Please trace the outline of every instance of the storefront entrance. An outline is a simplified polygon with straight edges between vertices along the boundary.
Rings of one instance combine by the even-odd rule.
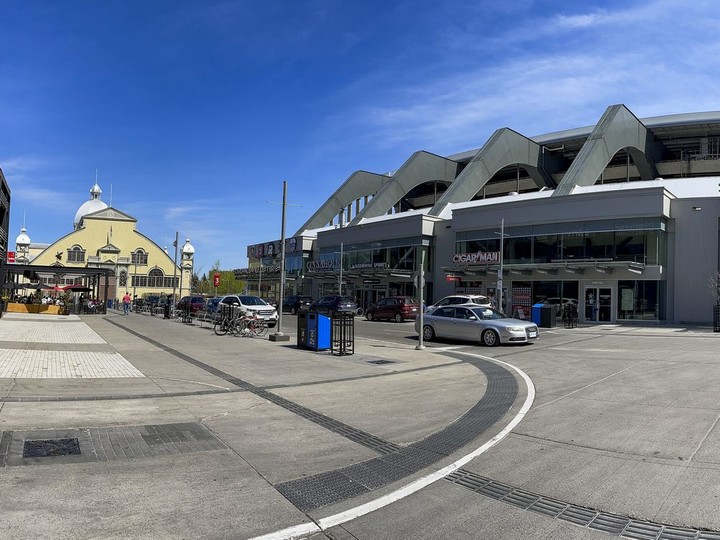
[[[612,319],[613,292],[612,288],[604,287],[587,286],[584,290],[584,322],[610,322]]]

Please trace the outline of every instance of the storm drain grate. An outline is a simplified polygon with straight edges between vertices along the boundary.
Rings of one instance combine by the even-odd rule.
[[[397,362],[383,359],[378,359],[380,360],[368,360],[367,363],[378,365],[389,364],[393,364]]]
[[[71,455],[81,455],[78,438],[62,438],[60,439],[34,440],[27,440],[24,442],[22,458],[49,457]]]
[[[608,513],[545,497],[520,489],[493,481],[465,469],[458,469],[444,479],[477,493],[537,513],[572,523],[582,527],[601,531],[625,538],[637,540],[720,540],[720,532],[712,531],[704,531],[689,527],[678,527],[671,525],[635,520],[627,516]]]

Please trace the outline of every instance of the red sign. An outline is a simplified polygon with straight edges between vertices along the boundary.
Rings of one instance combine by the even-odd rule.
[[[16,261],[16,252],[10,251],[8,252],[7,253],[7,262],[10,263],[15,263]]]
[[[220,283],[220,279],[221,275],[219,273],[215,273],[213,277],[213,286],[215,287],[219,287]]]

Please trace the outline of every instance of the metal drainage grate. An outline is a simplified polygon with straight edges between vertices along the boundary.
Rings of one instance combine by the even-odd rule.
[[[71,455],[81,455],[78,438],[64,438],[62,439],[36,440],[24,441],[22,458],[48,457]]]
[[[382,359],[378,360],[368,360],[367,363],[375,364],[376,365],[391,364],[396,363],[396,362],[388,360]]]

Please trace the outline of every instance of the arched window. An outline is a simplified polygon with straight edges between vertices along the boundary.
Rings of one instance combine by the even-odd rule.
[[[85,251],[80,245],[75,245],[67,250],[67,263],[85,263]]]
[[[148,280],[147,287],[163,287],[164,276],[163,271],[157,268],[153,268],[148,274]]]
[[[144,265],[148,265],[148,254],[141,247],[135,250],[137,251],[132,252],[131,257],[131,264]]]

